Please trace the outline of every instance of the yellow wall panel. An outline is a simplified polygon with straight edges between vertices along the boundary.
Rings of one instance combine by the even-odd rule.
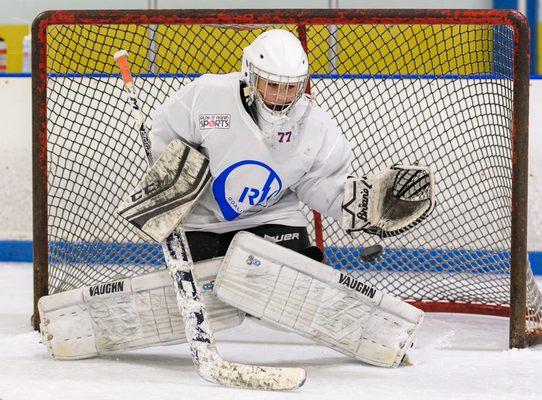
[[[493,39],[491,28],[479,26],[440,26],[374,25],[339,26],[334,34],[333,28],[321,25],[308,27],[307,33],[311,73],[409,75],[464,75],[491,72]],[[86,74],[98,72],[110,74],[116,72],[111,55],[121,48],[130,51],[135,74],[149,72],[175,74],[226,73],[240,70],[242,49],[261,33],[261,29],[243,30],[213,26],[184,25],[160,26],[111,25],[107,26],[53,26],[49,28],[49,72]],[[295,26],[285,26],[288,30],[296,31]]]
[[[324,74],[333,72],[332,69],[332,65],[330,61],[335,55],[336,48],[331,48],[332,42],[330,42],[331,34],[330,28],[322,25],[317,25],[307,28],[307,42],[310,71],[314,74]]]
[[[486,72],[490,72],[489,68],[491,53],[484,51],[492,48],[492,36],[490,32],[490,28],[478,26],[410,26],[405,25],[383,26],[359,25],[361,26],[342,26],[339,32],[340,51],[338,73],[343,74],[376,74],[397,75],[448,74],[461,75]]]
[[[247,30],[230,29],[214,26],[182,25],[160,26],[155,27],[145,26],[122,25],[118,26],[83,27],[79,26],[53,26],[49,28],[49,53],[48,64],[49,72],[62,73],[77,73],[82,74],[99,72],[110,73],[115,71],[111,56],[117,50],[123,48],[130,52],[135,73],[154,72],[172,74],[228,73],[241,70],[242,49],[253,41],[264,30],[259,28]],[[309,27],[307,34],[312,73],[326,73],[329,65],[328,53],[329,47],[328,43],[329,31],[325,26]],[[285,26],[285,28],[295,32],[295,26]],[[149,49],[151,38],[154,45]]]
[[[0,25],[0,36],[5,40],[7,47],[7,72],[12,73],[18,73],[22,71],[23,49],[23,37],[29,33],[29,25]]]
[[[147,28],[143,26],[128,25],[106,26],[84,26],[72,25],[62,26],[58,25],[49,27],[48,32],[48,72],[53,73],[70,73],[87,74],[99,72],[108,74],[117,72],[114,63],[113,54],[120,49],[128,50],[134,63],[134,73],[146,72],[148,64],[146,60],[148,45]]]

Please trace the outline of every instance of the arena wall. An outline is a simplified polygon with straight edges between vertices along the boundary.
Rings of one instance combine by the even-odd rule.
[[[31,240],[32,223],[31,182],[31,89],[30,78],[5,78],[0,80],[0,113],[4,128],[0,132],[0,148],[2,148],[2,157],[0,157],[0,188],[2,188],[2,207],[0,207],[0,240]],[[542,115],[539,110],[542,106],[542,80],[531,80],[530,116],[530,155],[529,186],[530,190],[529,209],[529,238],[528,242],[530,250],[542,251],[542,213],[538,206],[542,201],[542,160],[539,156],[542,152],[542,138],[539,134],[539,128],[542,124]]]

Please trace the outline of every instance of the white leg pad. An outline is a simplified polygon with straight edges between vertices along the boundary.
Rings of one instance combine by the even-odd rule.
[[[256,317],[291,330],[322,343],[347,355],[374,365],[388,367],[397,367],[412,344],[416,333],[423,319],[422,311],[402,301],[312,259],[246,232],[242,232],[236,235],[224,259],[216,280],[214,290],[219,299]]]
[[[161,345],[168,345],[186,342],[184,324],[178,308],[174,287],[168,271],[164,270],[153,273],[104,284],[81,288],[43,297],[39,300],[40,328],[43,342],[52,356],[58,359],[81,359],[109,353]],[[194,268],[202,300],[206,305],[212,329],[218,331],[240,325],[244,318],[244,313],[219,301],[212,291],[217,271],[221,263],[221,258],[196,263]]]

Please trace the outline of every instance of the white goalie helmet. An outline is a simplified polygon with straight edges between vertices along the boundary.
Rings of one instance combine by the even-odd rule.
[[[248,46],[244,48],[243,53],[241,74],[250,90],[249,101],[255,101],[261,128],[262,124],[273,127],[283,124],[289,119],[292,108],[303,95],[307,85],[309,74],[309,68],[307,56],[298,38],[286,30],[275,29],[267,31],[261,34]]]

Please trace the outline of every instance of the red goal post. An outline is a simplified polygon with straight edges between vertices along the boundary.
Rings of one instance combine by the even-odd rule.
[[[242,48],[263,30],[279,26],[297,34],[308,52],[311,69],[311,90],[317,103],[331,113],[354,147],[353,170],[362,175],[397,162],[425,162],[437,169],[437,209],[427,221],[401,237],[380,240],[369,236],[349,237],[331,220],[315,216],[312,230],[315,242],[326,250],[327,262],[429,311],[448,311],[510,316],[510,347],[522,347],[542,341],[541,297],[528,266],[526,241],[529,56],[529,33],[525,17],[514,11],[480,10],[401,10],[141,10],[51,11],[39,15],[32,25],[34,249],[34,303],[43,295],[160,269],[161,258],[152,243],[143,243],[114,212],[116,203],[144,172],[137,164],[143,153],[130,136],[129,114],[125,107],[110,56],[123,46],[132,54],[136,83],[145,95],[142,99],[149,112],[170,94],[203,73],[228,73],[238,70]],[[359,262],[359,249],[376,242],[385,245],[383,259],[373,264]],[[118,164],[109,164],[105,159],[115,159]]]

